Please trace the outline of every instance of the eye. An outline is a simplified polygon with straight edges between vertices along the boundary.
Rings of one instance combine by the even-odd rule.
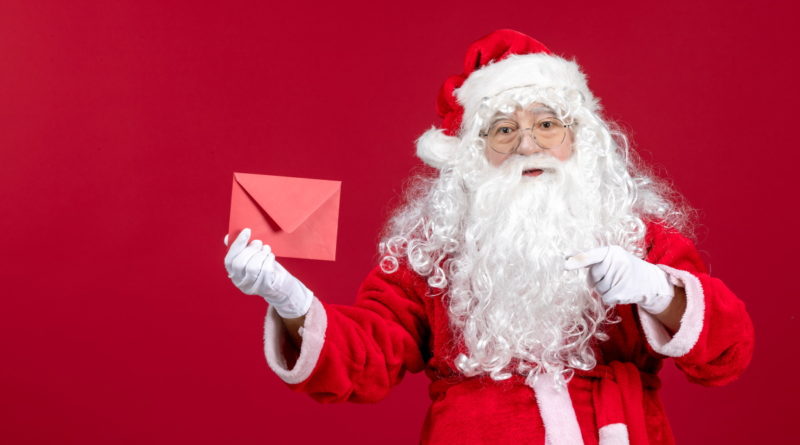
[[[514,134],[517,131],[518,127],[515,123],[506,121],[502,121],[504,122],[499,122],[492,126],[490,133],[495,136],[510,135]]]
[[[563,127],[563,124],[555,118],[549,118],[538,122],[537,127],[542,130],[554,130]]]

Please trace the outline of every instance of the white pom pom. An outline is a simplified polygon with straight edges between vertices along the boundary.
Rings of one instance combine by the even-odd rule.
[[[432,127],[420,136],[416,142],[417,151],[416,154],[425,163],[435,168],[440,169],[453,161],[457,152],[460,140],[456,137],[446,135],[442,129]]]

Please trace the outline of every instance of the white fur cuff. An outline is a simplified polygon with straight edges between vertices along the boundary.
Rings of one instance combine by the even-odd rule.
[[[686,308],[681,320],[679,329],[672,338],[661,322],[645,310],[638,308],[641,324],[648,342],[655,351],[663,355],[671,357],[680,357],[686,354],[694,347],[698,340],[703,327],[705,305],[703,289],[698,278],[688,272],[671,268],[670,266],[656,265],[667,273],[672,284],[684,288],[687,300]]]
[[[280,317],[272,306],[270,306],[265,320],[264,337],[264,350],[268,365],[281,379],[290,384],[300,383],[308,378],[316,365],[324,342],[327,325],[327,314],[320,301],[315,296],[305,317],[304,326],[299,329],[302,337],[302,343],[299,356],[293,368],[288,367],[286,358],[283,353],[283,349],[289,340],[286,336],[286,330]]]

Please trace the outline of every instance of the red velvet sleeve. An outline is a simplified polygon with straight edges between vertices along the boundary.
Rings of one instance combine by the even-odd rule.
[[[415,372],[423,370],[428,356],[429,324],[426,316],[424,294],[426,288],[424,280],[413,272],[401,267],[396,273],[386,275],[377,267],[368,275],[358,292],[355,304],[351,306],[320,303],[317,299],[312,305],[301,332],[303,343],[299,352],[288,346],[282,324],[275,313],[268,314],[265,330],[265,350],[270,367],[289,384],[293,390],[305,392],[321,402],[373,402],[382,399],[401,379],[406,371]]]
[[[687,306],[678,331],[672,336],[655,317],[643,310],[638,310],[641,326],[646,336],[649,350],[659,355],[673,357],[677,366],[694,382],[712,386],[723,385],[737,378],[744,370],[751,360],[754,342],[753,326],[744,304],[721,280],[710,276],[696,249],[691,241],[676,231],[652,223],[648,228],[647,242],[649,249],[647,260],[657,265],[666,272],[673,284],[684,288],[687,296]]]

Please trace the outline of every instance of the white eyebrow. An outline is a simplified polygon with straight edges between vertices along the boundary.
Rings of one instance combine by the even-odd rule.
[[[540,106],[526,110],[536,114],[549,114],[555,117],[558,117],[558,114],[551,108],[547,106]],[[514,117],[510,115],[505,113],[498,112],[492,117],[490,125],[491,126],[495,125],[498,122],[504,120],[515,121]]]
[[[516,122],[514,118],[510,115],[501,113],[496,113],[492,118],[490,122],[491,124],[489,125],[494,125],[500,121],[507,120]]]
[[[551,114],[555,116],[556,116],[556,112],[551,108],[546,106],[539,106],[541,107],[536,107],[529,110],[535,114],[539,113],[544,114],[544,113]]]

